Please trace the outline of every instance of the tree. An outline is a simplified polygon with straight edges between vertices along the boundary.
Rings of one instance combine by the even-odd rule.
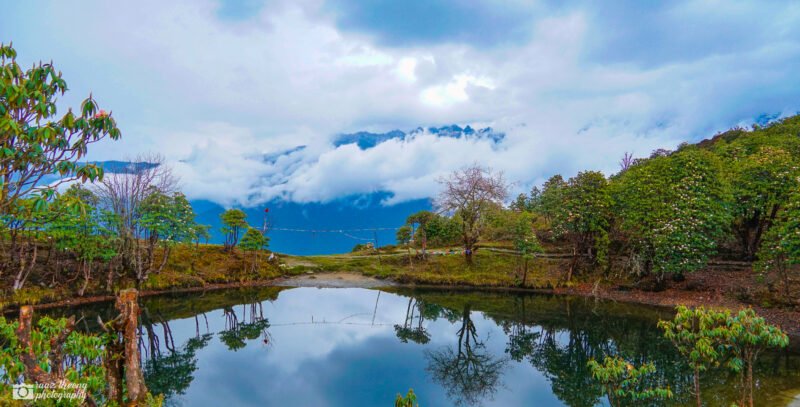
[[[727,334],[727,324],[730,317],[730,311],[717,311],[700,307],[692,309],[682,306],[678,306],[676,315],[673,321],[659,321],[658,325],[664,332],[664,336],[674,344],[682,356],[687,359],[693,371],[693,381],[694,391],[697,407],[702,406],[700,384],[700,372],[704,371],[711,366],[718,366],[725,353],[725,346]]]
[[[518,212],[529,211],[530,209],[530,202],[528,197],[525,193],[520,193],[514,200],[509,207],[512,211]]]
[[[757,131],[747,137],[742,137],[721,148],[720,154],[728,165],[728,175],[731,181],[734,204],[732,208],[734,216],[733,226],[745,256],[749,260],[755,259],[763,238],[787,202],[790,194],[800,188],[800,141],[794,132],[790,131],[766,135],[763,131]]]
[[[432,212],[423,210],[411,215],[407,218],[406,223],[416,230],[415,235],[417,235],[422,251],[423,259],[426,255],[427,243],[428,242],[427,229],[429,223],[433,220],[436,215]]]
[[[461,232],[461,221],[460,216],[456,215],[452,217],[448,217],[436,214],[426,225],[425,230],[428,245],[436,247],[450,246],[459,243]]]
[[[791,288],[792,274],[797,274],[800,260],[800,192],[796,192],[790,196],[783,210],[767,233],[765,239],[758,252],[758,260],[755,264],[755,270],[763,275],[767,275],[772,273],[776,273],[782,287],[782,298],[787,303],[792,301]]]
[[[192,239],[198,247],[201,241],[207,244],[211,237],[210,231],[212,226],[208,225],[197,224],[193,229],[192,234]]]
[[[18,210],[19,199],[28,197],[40,202],[35,205],[40,210],[42,204],[53,196],[58,184],[75,181],[93,181],[103,178],[103,169],[94,164],[78,164],[86,155],[88,146],[107,137],[114,140],[120,139],[121,133],[110,113],[100,109],[92,96],[83,101],[78,116],[70,109],[61,117],[57,118],[56,97],[66,94],[67,84],[52,63],[40,63],[24,71],[16,62],[17,51],[10,45],[0,44],[0,215],[15,214]],[[45,177],[57,176],[56,182]]]
[[[86,386],[86,402],[93,406],[95,400],[102,399],[105,388],[104,371],[102,367],[104,339],[99,336],[79,333],[75,328],[75,317],[52,319],[45,316],[33,323],[33,309],[29,306],[23,306],[20,311],[20,321],[10,322],[0,316],[0,340],[3,344],[0,350],[0,390],[3,394],[0,398],[7,405],[15,405],[3,398],[12,393],[10,383],[17,383],[22,376],[25,383],[36,383],[44,385],[55,385],[62,381],[78,386]]]
[[[239,209],[230,209],[223,212],[220,216],[223,224],[222,231],[225,235],[225,241],[224,246],[227,251],[231,251],[237,244],[241,230],[247,228],[248,226],[245,212]]]
[[[523,261],[523,276],[521,285],[525,287],[527,283],[528,267],[528,263],[530,259],[534,258],[537,253],[544,252],[534,232],[532,222],[532,216],[527,212],[523,212],[518,215],[514,226],[513,235],[513,241],[515,250],[519,253]]]
[[[397,243],[403,245],[408,245],[411,240],[412,234],[412,230],[411,226],[405,225],[397,229],[396,236]]]
[[[538,211],[549,224],[553,221],[563,202],[563,191],[566,186],[566,183],[561,175],[554,175],[547,180],[543,185],[542,191],[539,196],[539,200]]]
[[[247,253],[251,254],[252,258],[250,265],[250,271],[254,272],[258,270],[259,264],[259,256],[260,252],[267,248],[269,243],[269,238],[263,234],[260,230],[251,227],[247,229],[239,245],[242,250],[247,254]]]
[[[189,202],[182,193],[176,192],[169,195],[153,188],[141,203],[139,209],[138,220],[136,224],[137,233],[144,241],[144,247],[135,264],[136,279],[138,284],[145,282],[151,273],[160,273],[166,265],[172,249],[177,243],[191,243],[195,226],[195,214]],[[162,258],[160,262],[156,264],[156,248],[161,245]],[[141,247],[138,239],[135,247]]]
[[[564,236],[572,243],[573,260],[568,270],[566,281],[570,281],[578,260],[579,256],[585,255],[593,264],[606,265],[609,240],[611,199],[609,194],[605,177],[602,173],[594,171],[585,171],[570,179],[566,185],[560,187],[559,193],[564,201],[554,210],[552,223],[555,236]]]
[[[609,399],[609,404],[613,407],[621,406],[624,399],[638,403],[650,400],[658,400],[669,399],[673,397],[671,390],[659,387],[644,387],[643,382],[647,376],[656,372],[656,367],[651,363],[646,363],[637,368],[621,357],[612,357],[606,356],[602,364],[593,359],[588,362],[593,378],[602,384]]]
[[[407,247],[408,251],[409,259],[411,258],[411,251],[410,244],[412,237],[412,227],[408,225],[404,225],[397,229],[396,234],[396,240],[398,244],[402,245]]]
[[[419,407],[419,404],[417,402],[417,398],[413,391],[413,389],[409,389],[409,390],[405,397],[398,393],[395,400],[395,407]]]
[[[453,172],[449,177],[439,180],[444,188],[437,201],[438,207],[444,211],[458,214],[461,220],[462,236],[463,245],[467,262],[471,263],[476,243],[479,241],[483,225],[483,215],[491,205],[500,205],[507,196],[508,192],[508,187],[501,173],[495,174],[489,169],[475,165]]]
[[[614,179],[610,185],[614,212],[618,217],[619,227],[626,241],[632,270],[635,274],[646,275],[655,272],[660,287],[666,274],[671,274],[679,276],[704,267],[709,257],[715,253],[718,241],[730,223],[729,186],[720,174],[721,165],[717,157],[708,151],[688,148],[677,153],[649,159],[631,167]]]
[[[178,180],[173,176],[171,168],[162,156],[154,154],[143,154],[126,159],[127,165],[105,175],[102,181],[94,187],[93,191],[98,196],[100,209],[108,213],[108,228],[118,236],[117,257],[115,261],[125,273],[131,274],[138,283],[144,282],[151,271],[158,271],[162,268],[161,264],[166,264],[167,256],[163,257],[160,264],[154,264],[155,249],[160,240],[165,237],[160,231],[164,227],[157,222],[165,216],[177,216],[178,214],[159,214],[159,207],[169,199],[182,207],[183,216],[187,216],[185,198],[180,202],[175,202]],[[109,287],[114,274],[109,272]],[[183,235],[186,231],[181,225],[179,233]],[[158,195],[151,198],[152,193]]]
[[[107,263],[117,256],[117,245],[116,236],[107,227],[107,222],[103,221],[106,215],[98,207],[99,199],[91,190],[84,188],[78,184],[73,184],[64,194],[58,195],[49,209],[56,214],[51,221],[45,224],[46,231],[54,243],[54,249],[60,252],[74,253],[79,263],[79,275],[83,276],[84,281],[78,292],[79,296],[83,296],[93,275],[92,269],[94,262]]]
[[[754,384],[753,367],[760,353],[768,348],[785,348],[789,342],[789,338],[779,327],[766,323],[763,317],[758,316],[752,309],[748,308],[739,312],[735,317],[729,318],[727,326],[727,345],[733,357],[727,365],[734,371],[740,374],[742,384],[740,405],[753,407],[753,388]]]

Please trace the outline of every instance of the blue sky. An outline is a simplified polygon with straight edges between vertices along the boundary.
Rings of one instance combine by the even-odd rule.
[[[254,205],[276,198],[299,202],[325,202],[344,196],[386,191],[394,195],[387,203],[433,196],[438,190],[437,177],[474,161],[502,171],[522,191],[558,172],[570,177],[583,168],[613,173],[626,150],[642,157],[657,148],[672,148],[682,141],[695,141],[736,125],[749,125],[764,115],[786,116],[800,111],[800,3],[768,1],[579,2],[536,1],[246,0],[197,0],[120,2],[0,1],[0,42],[13,41],[24,64],[53,59],[72,89],[61,105],[74,106],[90,92],[119,120],[124,140],[100,145],[91,152],[91,159],[121,159],[150,151],[161,152],[173,166],[189,196],[229,205]],[[444,138],[429,134],[388,141],[368,150],[333,144],[337,134],[363,130],[380,132],[453,124],[492,127],[507,134],[500,144],[485,140]]]

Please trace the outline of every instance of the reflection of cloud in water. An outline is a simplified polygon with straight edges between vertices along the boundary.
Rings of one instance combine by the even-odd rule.
[[[573,405],[595,405],[602,397],[585,369],[587,359],[609,353],[656,363],[659,381],[680,389],[688,385],[685,378],[690,377],[671,344],[662,337],[654,322],[663,314],[637,306],[592,302],[566,297],[416,290],[413,298],[365,289],[327,289],[301,288],[281,291],[275,302],[249,303],[246,298],[274,298],[275,292],[230,292],[213,295],[150,301],[149,314],[157,322],[172,314],[186,315],[185,309],[218,309],[206,313],[209,331],[215,336],[196,352],[196,369],[190,378],[176,374],[173,380],[162,374],[158,383],[178,393],[186,387],[185,395],[172,396],[170,403],[191,406],[217,406],[304,405],[325,406],[390,405],[396,395],[413,387],[421,406],[449,406],[461,400],[466,405],[505,406],[525,405],[548,406]],[[176,348],[180,349],[189,339],[206,332],[204,316],[169,321]],[[785,383],[800,376],[796,370],[782,371],[784,385],[769,380],[775,373],[765,365],[760,368],[759,377],[764,379],[761,396],[785,390]],[[722,398],[733,401],[736,396],[727,374],[707,374],[707,382],[724,386]],[[233,327],[245,328],[222,343],[220,332]],[[267,323],[248,325],[262,317]],[[189,356],[172,361],[190,363]],[[164,326],[155,325],[152,330],[158,334]],[[686,402],[685,396],[675,402]]]

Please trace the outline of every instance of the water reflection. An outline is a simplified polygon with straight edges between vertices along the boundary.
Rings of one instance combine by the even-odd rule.
[[[670,313],[645,307],[552,296],[523,296],[493,293],[397,290],[393,293],[361,289],[269,288],[211,292],[205,294],[146,298],[142,302],[140,345],[146,382],[152,391],[165,394],[170,405],[309,405],[324,406],[391,405],[395,394],[414,388],[422,406],[471,405],[594,406],[605,402],[600,388],[591,380],[586,364],[589,359],[617,353],[638,364],[647,361],[655,363],[659,372],[651,378],[653,384],[669,385],[678,396],[674,405],[690,402],[691,373],[654,326],[658,318],[670,317]],[[765,355],[758,367],[760,405],[780,404],[800,382],[800,358],[795,354],[783,352]],[[736,399],[736,377],[722,370],[707,373],[702,382],[708,405],[728,405]],[[51,314],[82,314],[91,323],[99,313],[106,320],[113,311],[104,306],[52,310]]]
[[[471,316],[471,309],[469,304],[465,304],[461,316],[461,325],[457,332],[457,344],[455,348],[447,347],[438,350],[426,351],[426,356],[428,360],[428,369],[434,381],[443,386],[450,398],[457,405],[476,405],[486,398],[494,395],[500,383],[500,379],[507,360],[502,357],[495,357],[486,348],[485,343],[478,338],[477,330]]]

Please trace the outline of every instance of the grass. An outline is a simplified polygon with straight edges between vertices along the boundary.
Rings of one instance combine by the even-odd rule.
[[[180,245],[173,248],[167,264],[162,272],[151,274],[148,279],[142,286],[141,290],[165,290],[201,287],[213,284],[249,283],[267,281],[285,274],[277,261],[268,262],[268,253],[261,253],[259,266],[255,271],[249,270],[250,254],[246,260],[244,253],[238,250],[231,253],[224,251],[221,245]],[[58,301],[77,297],[78,290],[83,281],[79,277],[68,282],[63,279],[55,285],[45,276],[54,274],[55,270],[40,262],[24,288],[13,293],[9,290],[0,296],[0,310],[10,306],[33,305]],[[106,270],[98,270],[91,281],[84,296],[87,297],[114,294],[107,291],[105,286]],[[114,291],[135,286],[135,282],[129,275],[115,282]],[[62,261],[60,267],[67,271],[74,266]],[[74,275],[74,271],[69,271],[64,276]],[[46,258],[46,251],[39,260]]]
[[[162,273],[152,273],[140,289],[157,291],[185,289],[223,284],[243,284],[268,281],[283,276],[292,276],[312,272],[353,272],[381,279],[390,279],[399,283],[425,285],[492,287],[522,287],[521,259],[501,243],[486,245],[475,253],[473,264],[467,264],[458,247],[431,249],[424,260],[419,254],[413,255],[401,247],[386,247],[354,253],[319,256],[299,256],[279,255],[277,260],[267,261],[268,253],[262,253],[258,268],[251,271],[248,258],[239,249],[228,253],[219,245],[180,245],[173,248],[168,262]],[[23,290],[0,297],[0,309],[7,306],[53,302],[76,297],[82,279],[52,285],[43,277],[49,273],[42,263]],[[551,288],[557,285],[562,273],[563,261],[539,258],[530,261],[526,288]],[[110,295],[105,286],[106,271],[97,271],[84,296]],[[115,282],[114,290],[136,286],[135,282],[129,275]]]
[[[401,283],[498,287],[522,287],[522,264],[520,258],[512,253],[483,250],[476,252],[472,264],[467,264],[463,256],[459,254],[434,254],[450,252],[442,249],[431,251],[425,259],[402,252],[377,255],[351,254],[323,256],[295,257],[291,256],[286,260],[287,268],[290,274],[298,274],[309,271],[324,272],[355,272],[382,279],[391,279]],[[535,259],[530,261],[526,288],[553,288],[561,275],[559,261],[544,259]]]

